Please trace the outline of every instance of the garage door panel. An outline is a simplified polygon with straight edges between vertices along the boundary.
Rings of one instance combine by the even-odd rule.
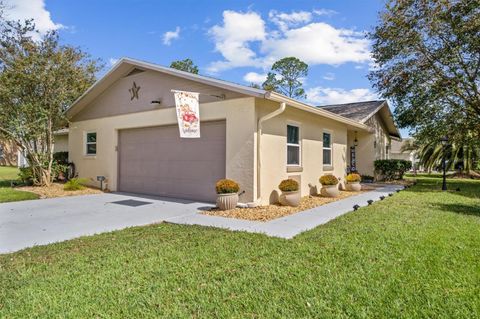
[[[183,139],[179,137],[178,126],[155,127],[123,130],[119,132],[119,183],[118,187],[120,191],[209,201],[214,201],[216,196],[214,189],[214,185],[217,180],[225,177],[225,121],[220,122],[205,122],[201,124],[201,138],[195,139]]]

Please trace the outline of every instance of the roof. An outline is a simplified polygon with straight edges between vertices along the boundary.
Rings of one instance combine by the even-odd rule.
[[[291,107],[299,109],[345,124],[352,128],[368,131],[372,131],[370,127],[357,121],[331,112],[325,109],[316,107],[290,98],[277,93],[238,84],[201,75],[191,73],[138,60],[124,57],[117,62],[104,76],[97,81],[66,110],[67,117],[71,118],[103,92],[116,81],[136,68],[155,71],[171,75],[209,85],[225,89],[249,96],[266,99],[286,104]]]
[[[363,122],[372,116],[385,101],[381,100],[382,101],[372,101],[360,102],[343,104],[320,106],[320,107],[334,113],[354,120],[359,122]]]
[[[369,101],[333,105],[319,106],[320,108],[353,120],[363,124],[373,116],[378,113],[386,125],[389,133],[392,137],[401,138],[400,133],[395,123],[389,106],[387,100],[377,100],[373,101]]]

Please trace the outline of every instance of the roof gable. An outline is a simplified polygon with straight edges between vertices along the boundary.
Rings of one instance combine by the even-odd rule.
[[[351,103],[332,105],[321,106],[319,107],[328,111],[359,122],[363,124],[368,120],[378,113],[387,128],[390,135],[397,138],[401,137],[400,133],[395,123],[387,101],[385,100],[378,100],[374,101],[370,101]]]

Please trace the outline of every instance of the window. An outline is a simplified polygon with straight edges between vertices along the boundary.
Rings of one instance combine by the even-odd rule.
[[[88,155],[96,155],[97,147],[97,133],[95,132],[88,132],[90,133],[86,133],[86,143],[85,154]]]
[[[326,165],[331,166],[332,164],[332,147],[331,142],[332,144],[331,137],[331,133],[324,132],[323,135],[323,165]]]
[[[287,125],[287,165],[294,166],[300,166],[300,148],[299,127],[297,126],[291,125]]]

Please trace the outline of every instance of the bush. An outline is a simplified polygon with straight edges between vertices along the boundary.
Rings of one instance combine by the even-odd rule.
[[[64,190],[68,191],[72,191],[81,190],[85,188],[85,186],[84,186],[88,181],[87,179],[79,178],[72,178],[64,184]]]
[[[369,175],[361,175],[361,180],[365,182],[372,182],[374,181],[374,177]]]
[[[282,180],[278,187],[282,192],[298,191],[299,190],[299,186],[298,182],[292,179],[284,179],[286,180]]]
[[[351,173],[346,176],[346,181],[349,183],[357,182],[361,182],[361,176],[359,174],[355,173]]]
[[[404,173],[412,168],[412,162],[405,160],[390,159],[386,160],[378,160],[374,161],[375,172],[383,175],[384,179],[387,180],[403,179]]]
[[[340,182],[339,181],[334,175],[328,174],[327,175],[323,175],[319,180],[322,185],[336,185]]]
[[[55,162],[61,165],[68,165],[68,152],[56,152],[53,154],[53,158],[54,162]]]
[[[217,194],[221,194],[238,193],[239,191],[239,185],[235,181],[228,179],[220,179],[216,184],[216,192]]]
[[[32,185],[33,183],[33,171],[31,167],[20,167],[19,170],[18,176],[19,178],[22,182],[23,183],[27,185]]]

